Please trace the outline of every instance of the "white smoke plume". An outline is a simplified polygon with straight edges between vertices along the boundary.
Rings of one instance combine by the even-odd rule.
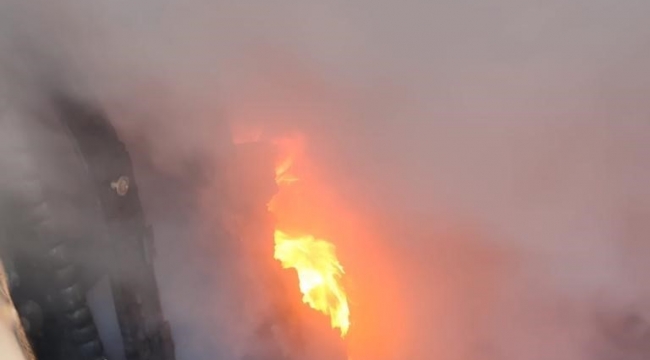
[[[617,324],[631,315],[644,319],[648,315],[650,288],[646,282],[650,207],[650,102],[650,24],[650,3],[641,0],[549,1],[357,1],[154,1],[0,1],[0,47],[3,96],[25,105],[55,85],[102,105],[136,155],[150,167],[139,169],[148,214],[153,220],[160,250],[158,261],[164,306],[172,322],[180,359],[234,359],[242,340],[235,315],[237,286],[230,274],[237,264],[226,245],[195,240],[198,223],[191,208],[173,195],[184,192],[160,179],[187,173],[193,162],[213,164],[228,152],[228,123],[263,124],[271,134],[297,129],[308,136],[311,155],[337,193],[364,212],[397,269],[403,318],[394,323],[395,336],[404,335],[396,350],[377,360],[576,359],[633,358],[645,351],[636,345],[648,330],[620,335]]]

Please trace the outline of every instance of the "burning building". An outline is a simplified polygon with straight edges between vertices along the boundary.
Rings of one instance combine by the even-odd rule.
[[[162,352],[183,360],[297,359],[402,360],[506,360],[647,359],[650,287],[645,280],[649,259],[650,165],[648,6],[648,1],[576,0],[468,2],[448,1],[170,1],[0,0],[0,189],[3,254],[13,301],[2,303],[12,327],[21,322],[37,356],[63,356],[83,350],[113,360]],[[250,122],[254,131],[229,131]],[[51,99],[52,92],[67,94],[67,100]],[[64,317],[71,313],[81,317],[74,324]]]

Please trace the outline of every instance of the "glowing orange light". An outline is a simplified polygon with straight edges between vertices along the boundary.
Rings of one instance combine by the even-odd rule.
[[[283,185],[292,183],[298,181],[297,177],[289,173],[289,170],[293,164],[293,158],[287,158],[280,163],[276,168],[276,183],[279,185]]]
[[[350,312],[346,293],[342,283],[344,272],[343,268],[336,256],[335,246],[326,240],[317,238],[306,232],[300,232],[298,236],[292,231],[292,236],[281,229],[275,228],[275,248],[274,257],[281,263],[284,268],[292,268],[297,271],[300,290],[303,295],[303,302],[312,308],[330,317],[331,328],[339,329],[343,338],[350,328]],[[285,138],[273,141],[280,152],[280,160],[276,166],[276,182],[279,188],[279,192],[269,205],[269,210],[276,215],[281,215],[284,210],[273,201],[279,196],[288,194],[289,188],[300,179],[290,172],[293,165],[302,148],[302,141],[298,138]]]
[[[331,317],[331,327],[340,329],[342,337],[346,335],[350,325],[349,315],[350,313],[346,294],[341,284],[341,279],[344,273],[343,268],[336,257],[334,245],[324,240],[315,238],[310,235],[292,237],[281,231],[275,230],[275,258],[281,262],[284,268],[295,268],[298,274],[300,289],[303,295],[303,302],[315,309]]]

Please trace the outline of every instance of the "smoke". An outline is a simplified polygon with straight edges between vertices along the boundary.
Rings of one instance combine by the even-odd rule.
[[[647,317],[649,289],[644,279],[648,255],[646,217],[650,214],[649,163],[650,28],[647,24],[650,6],[643,0],[499,1],[475,3],[452,1],[267,2],[149,1],[1,1],[0,6],[0,45],[3,92],[15,104],[29,104],[44,96],[43,90],[58,86],[104,107],[137,158],[145,204],[159,243],[158,265],[164,305],[172,323],[181,359],[233,359],[242,341],[237,316],[236,260],[227,244],[200,239],[196,229],[206,227],[196,218],[193,164],[217,169],[229,152],[229,124],[262,124],[269,136],[299,129],[309,140],[309,152],[324,179],[351,212],[361,213],[372,237],[360,241],[344,235],[339,247],[360,289],[374,294],[383,286],[400,294],[358,295],[366,309],[359,319],[365,329],[376,328],[384,332],[357,336],[365,346],[385,350],[362,359],[604,359],[615,351],[641,351],[610,334],[629,313]],[[388,262],[385,268],[372,264],[368,257]]]

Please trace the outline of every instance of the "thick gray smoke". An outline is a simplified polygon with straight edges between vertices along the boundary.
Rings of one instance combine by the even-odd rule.
[[[236,359],[237,347],[246,342],[235,319],[238,286],[230,275],[236,263],[227,246],[196,240],[193,229],[202,228],[178,189],[160,179],[186,174],[194,162],[218,163],[228,148],[228,123],[263,124],[270,133],[300,130],[308,136],[311,155],[339,194],[365,211],[382,236],[376,240],[389,250],[403,288],[404,327],[393,330],[408,335],[386,359],[505,360],[642,358],[643,329],[627,334],[619,324],[629,316],[650,317],[650,287],[645,279],[649,259],[650,173],[650,3],[644,0],[460,1],[252,1],[29,1],[0,1],[0,48],[4,92],[16,102],[26,103],[54,84],[101,104],[147,169],[140,168],[145,202],[159,241],[159,266],[164,305],[170,317],[181,359]]]

